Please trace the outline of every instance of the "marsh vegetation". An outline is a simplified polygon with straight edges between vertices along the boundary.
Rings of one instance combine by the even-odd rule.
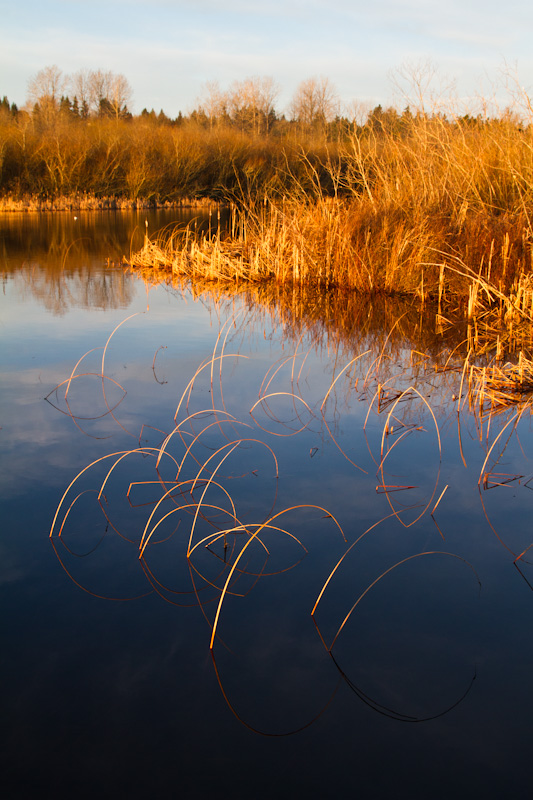
[[[132,92],[124,76],[99,71],[66,76],[56,67],[47,67],[30,82],[28,107],[21,111],[4,98],[0,110],[1,171],[0,194],[5,208],[143,207],[147,205],[221,203],[232,207],[234,216],[230,230],[216,225],[201,237],[172,232],[152,239],[130,259],[134,266],[169,268],[175,273],[197,279],[286,283],[413,296],[437,299],[445,324],[458,305],[470,319],[487,313],[511,324],[532,315],[533,112],[528,94],[507,74],[508,105],[503,108],[482,99],[476,108],[462,109],[454,97],[424,95],[430,78],[416,69],[410,76],[410,106],[343,111],[328,79],[308,79],[299,86],[285,115],[275,109],[279,89],[270,78],[248,78],[224,91],[211,82],[194,110],[174,119],[145,109],[136,117],[128,110]]]
[[[496,306],[502,314],[531,315],[531,306],[533,146],[533,129],[512,118],[481,120],[447,118],[442,115],[393,115],[389,112],[346,134],[342,141],[327,145],[322,154],[299,151],[296,168],[286,166],[292,185],[272,192],[252,193],[246,186],[230,234],[183,238],[178,231],[146,242],[145,247],[131,258],[132,265],[166,267],[178,274],[221,280],[275,281],[370,292],[415,295],[423,301],[432,297],[445,307],[464,305],[469,316]]]

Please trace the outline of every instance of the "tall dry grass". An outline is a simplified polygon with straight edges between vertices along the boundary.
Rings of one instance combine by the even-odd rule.
[[[194,279],[272,281],[322,287],[334,286],[362,292],[414,295],[424,300],[435,298],[443,307],[462,305],[470,318],[493,308],[501,315],[531,317],[532,299],[530,274],[533,261],[533,128],[508,115],[488,120],[421,114],[402,118],[400,128],[367,125],[352,133],[344,143],[336,147],[334,157],[325,152],[321,160],[311,162],[304,153],[291,191],[281,199],[267,199],[248,205],[227,234],[218,233],[198,239],[182,234],[155,238],[131,258],[132,266],[157,266]],[[323,172],[329,174],[329,195],[324,192]]]

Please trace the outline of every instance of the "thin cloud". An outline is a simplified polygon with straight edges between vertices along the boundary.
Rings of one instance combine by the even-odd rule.
[[[337,88],[344,105],[360,98],[388,104],[393,94],[388,74],[406,61],[430,59],[458,81],[460,93],[466,96],[473,94],[482,74],[487,73],[496,78],[504,59],[517,59],[522,83],[533,84],[533,59],[527,34],[533,22],[533,9],[511,0],[503,7],[494,0],[438,3],[434,0],[377,0],[373,3],[349,0],[273,0],[269,5],[230,0],[222,6],[218,0],[198,0],[193,4],[179,0],[155,0],[149,4],[135,0],[96,0],[91,4],[53,0],[46,4],[30,3],[33,26],[27,24],[28,8],[0,2],[5,8],[0,46],[0,70],[3,63],[2,93],[19,104],[25,102],[27,82],[42,67],[55,63],[67,73],[83,69],[108,69],[125,74],[133,88],[133,110],[138,112],[144,107],[163,108],[171,117],[194,108],[206,82],[214,79],[224,86],[251,75],[270,75],[282,88],[278,109],[286,108],[299,81],[316,74],[327,76]],[[105,12],[106,28],[100,23]]]

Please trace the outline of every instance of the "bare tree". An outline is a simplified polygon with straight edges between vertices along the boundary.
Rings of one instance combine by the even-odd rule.
[[[108,73],[108,92],[107,99],[115,117],[118,118],[126,113],[128,109],[128,103],[131,103],[132,93],[131,87],[125,76],[121,74]]]
[[[347,106],[346,112],[349,120],[359,126],[363,126],[369,116],[371,109],[369,102],[354,100]]]
[[[242,81],[233,84],[228,95],[228,108],[231,116],[243,129],[248,128],[255,133],[268,132],[271,121],[275,113],[274,103],[280,91],[278,86],[271,77],[249,77]]]
[[[437,113],[447,108],[451,109],[456,103],[456,88],[454,80],[439,74],[436,66],[428,58],[418,61],[408,61],[390,74],[391,83],[399,93],[402,103],[409,106],[414,112],[422,114]]]
[[[102,107],[102,103],[108,99],[112,72],[105,72],[101,70],[97,70],[88,72],[89,105],[92,113],[99,114]]]
[[[67,80],[60,69],[55,65],[51,65],[46,67],[38,72],[28,83],[28,99],[34,103],[39,103],[45,100],[49,100],[57,104],[66,85]]]
[[[210,128],[219,123],[227,113],[228,99],[227,94],[221,91],[217,81],[210,81],[205,84],[205,97],[199,101],[199,111],[203,112],[208,119]]]
[[[255,83],[257,104],[265,122],[266,132],[268,134],[270,127],[270,123],[275,115],[275,104],[280,92],[280,86],[275,82],[273,78],[268,76],[256,80],[256,85]]]
[[[41,118],[45,121],[50,122],[54,117],[58,109],[60,98],[64,90],[67,83],[67,79],[56,65],[52,65],[46,67],[38,72],[28,83],[28,99],[32,106],[38,105]]]
[[[73,75],[70,81],[71,92],[77,97],[80,107],[86,107],[90,113],[97,115],[104,112],[117,118],[123,115],[127,109],[128,104],[131,103],[132,91],[129,83],[123,74],[116,74],[110,71],[97,70],[93,71],[81,70]]]
[[[298,87],[292,99],[290,109],[291,117],[305,126],[314,127],[318,125],[323,125],[333,119],[338,111],[339,103],[335,89],[327,77],[318,78],[314,77],[303,81]]]
[[[70,88],[73,95],[77,99],[80,112],[83,116],[88,115],[90,108],[90,103],[91,99],[90,94],[90,73],[86,70],[81,70],[70,77]]]

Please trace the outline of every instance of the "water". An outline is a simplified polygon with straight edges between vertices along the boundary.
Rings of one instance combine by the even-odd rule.
[[[530,523],[531,431],[527,409],[515,431],[511,422],[484,463],[488,451],[513,412],[483,423],[465,406],[456,414],[461,371],[434,372],[457,342],[432,334],[432,322],[410,309],[387,339],[400,308],[392,303],[354,305],[354,298],[295,295],[262,289],[232,297],[219,290],[147,284],[118,265],[122,255],[143,241],[145,214],[6,216],[2,219],[2,520],[0,587],[2,593],[3,781],[7,797],[51,791],[60,796],[191,796],[272,797],[346,795],[422,798],[529,796],[531,570],[527,557],[512,563],[533,541]],[[182,438],[174,433],[156,470],[157,448],[178,423]],[[167,211],[148,219],[151,232],[175,218]],[[506,485],[478,489],[480,473],[489,473],[487,487],[520,476]]]

